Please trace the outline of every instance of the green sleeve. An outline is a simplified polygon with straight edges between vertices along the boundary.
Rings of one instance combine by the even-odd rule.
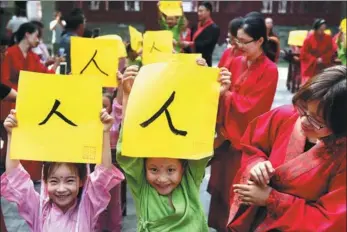
[[[141,187],[144,183],[145,179],[144,160],[143,158],[139,158],[127,157],[122,155],[122,140],[123,134],[121,128],[120,134],[117,145],[117,149],[116,158],[117,162],[124,172],[126,177],[127,183],[129,186],[132,192],[137,195],[137,194],[141,188]]]
[[[178,29],[180,33],[181,31],[184,26],[184,17],[182,16],[180,16],[177,23]]]
[[[338,55],[338,59],[340,59],[343,65],[346,65],[347,61],[346,52],[346,47],[345,49],[343,45],[340,41],[340,43],[338,43],[338,52],[337,50]]]
[[[169,30],[169,28],[167,24],[164,16],[162,16],[164,15],[160,16],[159,21],[159,23],[161,30]]]
[[[209,157],[198,160],[189,160],[188,163],[188,169],[192,176],[197,187],[200,188],[200,186],[204,177],[205,173],[205,170],[208,163],[211,158],[212,157]]]

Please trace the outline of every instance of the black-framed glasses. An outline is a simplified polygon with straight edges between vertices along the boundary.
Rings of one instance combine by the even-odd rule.
[[[300,117],[304,117],[304,116],[306,117],[308,122],[317,130],[320,130],[326,127],[327,126],[321,123],[317,121],[319,120],[317,120],[306,112],[303,108],[299,106],[295,106],[295,108],[296,108],[298,112]]]
[[[236,38],[234,40],[236,44],[240,46],[241,44],[243,46],[255,41],[254,39],[250,41],[244,42],[241,41]]]

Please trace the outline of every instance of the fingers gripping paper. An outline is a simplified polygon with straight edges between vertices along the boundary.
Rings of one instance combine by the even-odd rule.
[[[131,47],[134,51],[139,52],[141,50],[142,46],[143,38],[141,33],[133,27],[131,26],[129,26],[129,30],[130,40]]]
[[[144,65],[154,63],[163,62],[163,60],[167,60],[170,59],[173,49],[173,35],[171,31],[148,31],[144,34],[143,49],[143,63]]]
[[[144,66],[140,71],[133,86],[129,99],[124,123],[122,151],[125,156],[138,157],[158,157],[192,159],[200,159],[211,155],[213,151],[213,147],[219,92],[219,83],[217,82],[219,70],[215,68],[211,68],[179,62],[172,62],[170,63],[160,63]]]
[[[182,11],[182,1],[160,1],[159,6],[159,10],[167,16],[182,16],[183,12]]]
[[[117,81],[116,74],[118,70],[118,63],[121,56],[122,51],[119,49],[122,45],[122,41],[111,39],[95,39],[89,38],[71,37],[71,60],[72,74],[79,75],[89,75],[101,78],[102,80],[103,87],[117,87]]]
[[[12,159],[45,161],[87,163],[101,163],[102,134],[103,126],[100,120],[100,113],[102,106],[101,100],[102,94],[101,81],[96,78],[85,76],[73,76],[46,74],[22,71],[20,75],[17,101],[16,106],[18,123],[18,127],[13,129],[10,155]]]

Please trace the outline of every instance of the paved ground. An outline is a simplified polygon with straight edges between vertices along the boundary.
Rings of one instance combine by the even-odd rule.
[[[3,199],[1,199],[1,204],[2,208],[5,218],[5,222],[9,232],[25,232],[29,231],[27,226],[25,222],[18,216],[18,212],[16,206],[10,203]],[[291,100],[292,94],[287,91],[286,87],[287,67],[284,65],[280,65],[279,70],[279,81],[274,103],[273,104],[273,108],[284,104],[290,104]],[[123,219],[123,227],[122,232],[136,232],[136,220],[134,204],[130,194],[128,194],[128,199],[127,211],[128,215]],[[209,206],[210,196],[206,191],[208,181],[210,176],[210,171],[208,167],[206,170],[206,175],[201,186],[200,194],[201,198],[206,214],[207,216]]]

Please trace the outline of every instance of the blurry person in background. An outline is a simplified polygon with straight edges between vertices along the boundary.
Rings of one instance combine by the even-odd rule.
[[[279,59],[280,53],[280,44],[279,37],[274,33],[273,28],[274,27],[272,18],[269,18],[269,17],[265,19],[265,23],[267,28],[268,44],[268,53],[269,53],[271,57],[269,57],[273,62],[277,63]]]
[[[53,51],[53,55],[57,55],[58,53],[60,43],[62,35],[63,32],[66,25],[66,23],[63,19],[62,21],[62,15],[60,11],[56,11],[54,14],[54,21],[53,19],[50,23],[50,29],[52,32],[52,39]]]
[[[83,13],[82,11],[74,9],[67,18],[66,20],[66,24],[65,31],[61,39],[60,44],[60,48],[64,48],[66,61],[67,65],[66,73],[70,73],[71,71],[71,56],[70,52],[71,44],[71,36],[78,36],[82,37],[84,35],[85,29],[85,25],[86,21]]]
[[[332,63],[332,59],[334,51],[333,50],[333,46],[332,37],[324,32],[327,27],[327,22],[323,19],[316,19],[313,24],[313,33],[309,33],[309,34],[305,40],[302,48],[300,53],[301,71],[302,80],[301,84],[305,84],[308,80],[317,74],[325,68],[329,67]]]

